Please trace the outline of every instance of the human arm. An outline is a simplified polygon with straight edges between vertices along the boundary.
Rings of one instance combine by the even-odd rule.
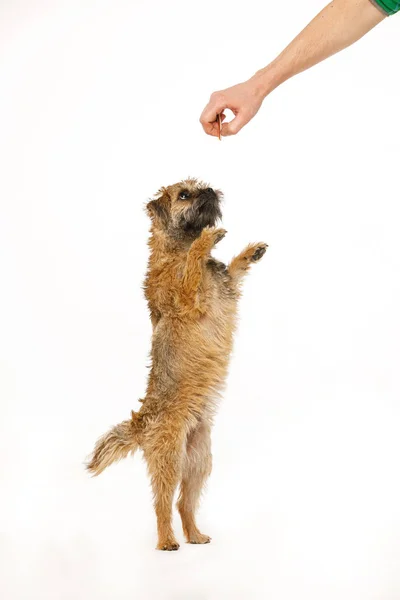
[[[222,124],[221,135],[226,136],[236,134],[253,118],[260,108],[264,99],[277,87],[290,78],[299,73],[306,70],[356,42],[385,18],[385,11],[371,0],[332,0],[285,49],[277,58],[264,68],[258,71],[247,81],[221,91],[213,93],[200,118],[204,130],[208,135],[218,136],[217,115],[229,108],[235,116],[231,122]],[[395,0],[382,0],[388,2],[395,4]]]

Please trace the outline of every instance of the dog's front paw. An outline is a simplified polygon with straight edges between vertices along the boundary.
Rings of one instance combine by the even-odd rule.
[[[207,241],[211,247],[212,247],[219,243],[225,236],[227,232],[224,228],[207,227],[203,229],[201,237]]]
[[[219,229],[214,229],[213,234],[213,245],[215,245],[219,243],[225,236],[227,232],[226,230],[222,228],[217,228]]]
[[[252,262],[258,262],[264,255],[268,247],[269,246],[265,243],[258,243],[253,247],[251,248],[252,252],[251,256],[249,257]]]

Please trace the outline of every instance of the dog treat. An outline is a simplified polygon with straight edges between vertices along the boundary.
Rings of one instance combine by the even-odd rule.
[[[86,469],[96,476],[114,462],[133,454],[139,447],[143,452],[151,479],[158,530],[158,550],[179,550],[172,526],[172,512],[175,489],[180,486],[178,506],[186,541],[193,544],[207,544],[211,538],[199,531],[195,518],[196,509],[205,483],[211,471],[211,430],[216,410],[225,382],[237,319],[238,302],[241,295],[241,282],[253,263],[261,259],[268,246],[264,243],[250,244],[227,265],[212,257],[211,251],[227,232],[216,226],[221,216],[221,193],[194,179],[189,179],[160,190],[156,197],[147,203],[147,213],[151,220],[150,253],[144,288],[152,324],[151,366],[145,395],[137,412],[132,411],[130,418],[117,425],[98,440]]]
[[[218,136],[220,142],[221,140],[221,114],[218,114],[217,116],[218,132]]]

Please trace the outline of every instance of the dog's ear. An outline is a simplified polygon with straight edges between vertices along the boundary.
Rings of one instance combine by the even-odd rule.
[[[167,227],[170,219],[170,210],[169,212],[170,198],[168,193],[165,188],[161,188],[156,196],[156,198],[148,202],[146,206],[146,211],[148,215],[154,223],[163,229]]]

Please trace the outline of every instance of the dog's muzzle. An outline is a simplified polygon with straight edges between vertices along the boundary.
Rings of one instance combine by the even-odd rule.
[[[199,197],[203,202],[218,202],[218,197],[215,191],[211,188],[206,188],[206,189],[200,192]]]

